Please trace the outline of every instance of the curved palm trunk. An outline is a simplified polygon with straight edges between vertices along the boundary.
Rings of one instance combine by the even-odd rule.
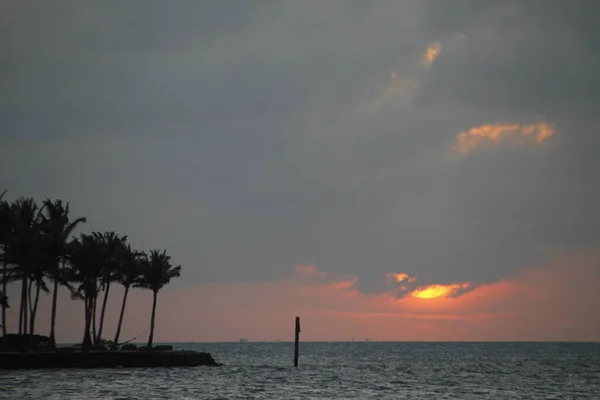
[[[6,249],[3,262],[2,283],[2,294],[4,298],[2,302],[2,333],[3,337],[2,344],[3,349],[6,350],[8,346],[7,339],[6,315],[6,297],[7,281],[6,283],[7,275],[7,270]]]
[[[97,300],[97,293],[95,293],[92,299],[91,304],[92,309],[91,310],[91,326],[93,343],[96,344],[97,340],[96,318]]]
[[[147,346],[151,349],[153,345],[153,341],[155,322],[155,318],[157,299],[157,291],[153,291],[153,306],[152,310],[151,321],[150,332]]]
[[[29,327],[30,329],[29,333],[33,336],[35,327],[35,322],[37,310],[39,302],[39,298],[41,286],[40,284],[36,284],[36,292],[35,297],[33,303],[31,301],[31,297],[30,300],[31,305],[30,314],[30,325]],[[31,294],[31,287],[30,289],[30,296]]]
[[[36,290],[36,294],[34,306],[33,311],[31,318],[31,324],[30,328],[31,334],[34,334],[34,328],[37,315],[40,293],[40,286],[38,286]]]
[[[55,332],[56,310],[57,305],[58,287],[58,280],[54,281],[53,293],[52,304],[51,317],[51,321],[50,336],[49,336],[52,347],[56,347],[55,336]]]
[[[125,286],[125,290],[122,303],[119,319],[114,341],[113,347],[117,347],[119,342],[118,343],[119,340],[124,314],[129,288],[129,286]]]
[[[22,334],[23,324],[23,303],[21,298],[21,300],[19,312],[18,332],[19,335]]]
[[[31,279],[29,280],[28,289],[28,298],[27,303],[29,308],[28,309],[30,314],[32,313],[33,307],[33,301],[31,297],[32,293],[33,280]]]
[[[27,279],[25,276],[22,280],[21,297],[20,313],[19,322],[19,334],[27,334],[27,319],[28,315],[27,308],[28,288]]]
[[[29,316],[26,320],[30,322],[32,314],[33,314],[33,301],[31,297],[32,293],[33,280],[31,279],[30,278],[28,285],[26,306],[28,310],[29,314]],[[25,329],[24,332],[25,334],[29,333],[28,329]],[[27,328],[30,328],[30,324],[29,327]]]
[[[92,339],[90,335],[90,331],[92,311],[93,300],[86,295],[84,302],[85,304],[84,308],[85,316],[85,321],[84,336],[82,342],[82,351],[86,352],[91,349],[92,345]]]
[[[33,295],[33,290],[31,290],[33,287],[33,280],[29,280],[29,292],[28,296],[29,298],[29,334],[33,336],[33,322],[35,318],[35,297],[33,300],[31,297],[32,293]],[[40,292],[40,288],[38,284],[37,289],[37,294],[36,298],[38,297]]]
[[[33,280],[30,280],[28,293],[29,307],[30,314],[29,335],[29,348],[32,349],[34,348],[34,338],[35,320],[38,303],[39,299],[40,289],[40,284],[36,282],[36,293],[33,302],[31,298],[32,290]],[[24,333],[27,333],[26,329]]]
[[[110,282],[109,280],[106,284],[105,289],[103,302],[100,315],[99,328],[98,326],[97,340],[98,342],[102,340],[102,335],[104,319],[106,308],[107,300],[110,288]]]

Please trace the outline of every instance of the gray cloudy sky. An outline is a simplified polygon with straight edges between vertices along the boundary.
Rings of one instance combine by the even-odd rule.
[[[114,230],[127,235],[140,248],[167,248],[186,275],[177,285],[213,281],[272,281],[289,275],[294,265],[314,262],[323,272],[358,275],[361,291],[379,290],[388,272],[406,272],[423,283],[486,282],[498,280],[562,251],[597,246],[599,238],[600,164],[595,158],[600,141],[597,131],[600,120],[600,31],[597,1],[334,1],[53,1],[1,1],[0,7],[0,189],[9,189],[9,197],[59,198],[70,201],[75,215],[89,217],[85,230]],[[556,133],[541,143],[489,140],[465,155],[453,150],[459,133],[484,125],[535,124],[541,121],[551,124]],[[430,45],[439,45],[439,55],[428,65],[423,55]]]

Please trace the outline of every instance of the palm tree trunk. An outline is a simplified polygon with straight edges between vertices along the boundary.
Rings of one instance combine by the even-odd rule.
[[[155,316],[157,300],[157,291],[153,291],[153,306],[152,310],[151,321],[150,332],[147,346],[150,350],[151,349],[153,345],[153,341],[155,322]]]
[[[27,277],[22,278],[21,301],[20,309],[19,326],[19,334],[27,334],[27,300],[28,296],[27,289],[28,288],[27,281]]]
[[[92,311],[92,300],[86,294],[84,301],[85,322],[84,335],[82,342],[82,351],[87,352],[92,346],[92,340],[90,334],[90,330]]]
[[[28,301],[29,293],[28,278],[24,278],[24,282],[23,305],[23,334],[26,335],[28,331]]]
[[[30,322],[30,334],[33,338],[34,332],[36,315],[39,302],[39,297],[41,288],[41,284],[37,284],[36,287],[36,292],[34,302],[31,309]]]
[[[122,303],[119,319],[115,337],[113,346],[115,347],[118,346],[118,343],[120,335],[124,313],[126,305],[127,295],[128,297],[129,286],[125,286],[125,290]]]
[[[97,293],[95,293],[92,299],[91,305],[92,309],[91,311],[92,327],[91,325],[92,331],[92,335],[93,343],[95,344],[97,343],[97,339],[96,332],[97,332],[96,327],[96,317]]]
[[[28,304],[29,318],[31,321],[31,317],[33,316],[33,302],[31,298],[33,281],[32,279],[29,280],[28,291],[28,298],[27,300]],[[26,333],[29,331],[25,330],[25,334]],[[29,328],[31,325],[30,323],[30,325]]]
[[[101,341],[102,337],[103,325],[106,307],[110,286],[110,282],[109,280],[106,284],[105,289],[103,302],[100,315],[100,320],[98,329],[98,333],[97,340]]]
[[[49,336],[51,344],[52,347],[56,347],[55,336],[55,332],[56,310],[57,306],[58,286],[58,280],[54,281],[53,293],[52,304],[51,317],[51,321],[50,336]]]
[[[18,335],[22,334],[23,322],[23,306],[22,297],[21,299],[19,313],[18,333]]]
[[[5,352],[8,346],[7,338],[6,315],[6,298],[7,280],[6,282],[7,276],[7,270],[6,249],[6,245],[5,247],[3,264],[2,281],[2,294],[4,298],[2,302],[2,336],[3,334],[2,347]]]

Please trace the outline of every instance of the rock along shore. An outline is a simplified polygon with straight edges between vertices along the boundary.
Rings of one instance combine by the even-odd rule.
[[[114,368],[121,367],[125,368],[174,367],[217,366],[219,365],[209,353],[190,351],[141,351],[115,351],[63,352],[59,351],[49,352],[17,353],[5,352],[0,354],[0,369],[40,369],[63,368]]]

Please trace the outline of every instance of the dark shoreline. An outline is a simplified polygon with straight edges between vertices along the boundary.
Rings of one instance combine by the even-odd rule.
[[[185,351],[123,351],[57,352],[32,352],[28,353],[8,352],[0,352],[0,369],[45,369],[68,368],[119,368],[182,367],[211,366],[220,366],[210,354],[205,352]]]

